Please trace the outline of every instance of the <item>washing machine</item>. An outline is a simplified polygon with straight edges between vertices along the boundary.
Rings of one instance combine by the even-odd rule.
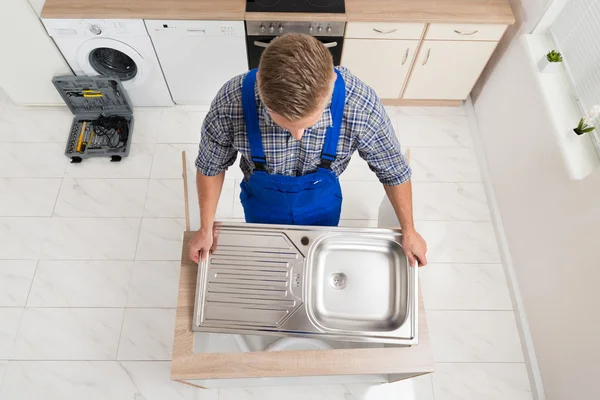
[[[43,24],[75,74],[79,76],[116,76],[121,80],[134,106],[167,106],[174,105],[157,57],[143,20],[131,20],[91,19],[80,20],[70,19],[43,19]]]
[[[176,104],[210,104],[221,87],[231,78],[248,71],[248,63],[245,36],[244,21],[145,20],[146,25],[165,75],[166,80],[174,100]]]

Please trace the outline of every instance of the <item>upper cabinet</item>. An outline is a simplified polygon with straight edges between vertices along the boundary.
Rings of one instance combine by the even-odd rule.
[[[362,23],[349,23],[347,27],[346,36],[341,64],[349,69],[359,78],[374,89],[380,98],[399,98],[401,94],[407,77],[413,62],[425,24],[404,23]]]

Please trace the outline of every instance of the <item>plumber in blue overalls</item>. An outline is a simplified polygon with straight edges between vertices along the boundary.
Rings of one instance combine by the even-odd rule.
[[[372,89],[343,67],[334,68],[331,53],[321,42],[308,35],[292,34],[278,37],[264,51],[258,68],[236,77],[225,84],[218,93],[203,124],[199,153],[196,161],[200,216],[200,228],[189,243],[190,258],[196,262],[207,258],[214,244],[214,222],[227,168],[235,162],[238,152],[242,155],[240,163],[244,176],[240,186],[240,199],[247,223],[298,225],[338,226],[342,205],[342,192],[338,176],[346,167],[356,149],[382,183],[396,213],[403,232],[403,247],[412,265],[426,265],[426,243],[414,228],[412,209],[411,171],[403,156],[395,133],[381,102]],[[290,103],[282,107],[279,100],[284,95]],[[277,101],[273,101],[273,93],[264,93],[268,90],[278,94]],[[314,98],[310,93],[321,93],[321,98]],[[285,110],[297,111],[291,118]],[[313,107],[304,111],[305,105]]]

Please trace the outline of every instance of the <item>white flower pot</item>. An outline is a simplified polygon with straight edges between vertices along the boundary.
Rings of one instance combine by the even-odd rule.
[[[549,62],[545,54],[540,61],[538,63],[538,67],[541,73],[557,73],[561,70],[562,66],[561,62]]]

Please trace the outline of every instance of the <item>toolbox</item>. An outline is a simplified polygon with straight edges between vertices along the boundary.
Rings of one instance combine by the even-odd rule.
[[[74,76],[58,76],[53,78],[53,83],[74,116],[65,151],[65,155],[70,158],[72,163],[79,163],[85,159],[93,157],[110,157],[110,162],[119,162],[123,157],[127,157],[130,151],[134,123],[133,110],[130,100],[119,79],[115,77],[97,76],[80,77]]]

